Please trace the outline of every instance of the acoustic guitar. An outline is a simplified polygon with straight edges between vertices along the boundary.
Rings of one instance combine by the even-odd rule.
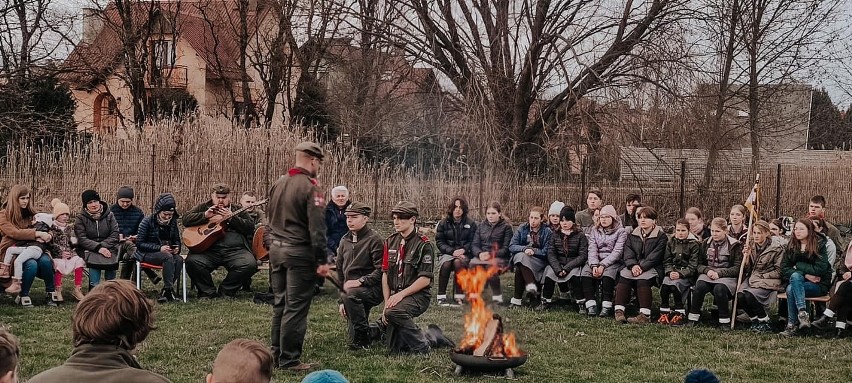
[[[244,207],[233,212],[230,218],[224,220],[221,215],[216,215],[211,218],[208,223],[202,225],[184,228],[182,240],[189,250],[194,253],[203,252],[210,248],[212,245],[225,236],[228,220],[253,207],[259,206],[268,202],[268,198],[249,206]]]
[[[255,256],[257,260],[263,260],[268,258],[269,253],[269,249],[265,246],[264,241],[264,236],[266,232],[266,225],[261,225],[255,231],[252,243],[252,251]]]

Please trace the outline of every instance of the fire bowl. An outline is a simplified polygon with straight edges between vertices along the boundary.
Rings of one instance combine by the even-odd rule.
[[[467,354],[458,353],[454,351],[450,351],[450,359],[457,365],[467,370],[480,371],[495,371],[511,369],[521,366],[527,361],[528,355],[523,352],[520,356],[512,357],[501,357],[475,356]]]

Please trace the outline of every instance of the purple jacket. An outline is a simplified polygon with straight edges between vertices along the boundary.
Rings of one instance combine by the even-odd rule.
[[[616,223],[617,225],[614,230],[606,230],[599,228],[592,228],[588,235],[589,240],[588,259],[587,264],[592,265],[601,265],[605,267],[609,267],[615,264],[623,264],[623,253],[624,247],[627,237],[627,233],[620,223]]]

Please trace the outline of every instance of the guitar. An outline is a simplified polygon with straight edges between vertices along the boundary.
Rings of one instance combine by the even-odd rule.
[[[268,202],[268,198],[249,206],[244,207],[233,212],[230,218],[224,220],[221,215],[213,215],[207,224],[185,228],[182,235],[182,240],[189,250],[196,253],[205,251],[216,242],[224,237],[228,220],[241,213],[253,207],[259,206]]]
[[[264,242],[264,236],[266,232],[266,228],[264,225],[260,225],[255,231],[252,243],[252,251],[258,261],[259,260],[268,259],[269,249],[265,247]]]

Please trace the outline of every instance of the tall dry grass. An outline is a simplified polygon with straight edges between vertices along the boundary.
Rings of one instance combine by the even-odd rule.
[[[88,144],[73,142],[58,150],[46,151],[28,147],[11,147],[2,164],[4,170],[0,176],[0,194],[4,199],[10,186],[18,182],[34,187],[35,208],[49,212],[49,201],[57,196],[78,210],[81,206],[80,193],[89,188],[99,191],[105,200],[113,202],[115,191],[122,185],[134,186],[138,205],[147,211],[158,193],[174,192],[181,212],[209,198],[209,187],[216,182],[229,183],[235,191],[253,190],[263,195],[272,183],[292,165],[294,145],[309,138],[303,134],[282,128],[245,130],[232,128],[227,121],[205,120],[189,124],[163,123],[146,127],[143,132],[125,137],[97,136]],[[494,167],[481,169],[461,168],[448,164],[439,169],[425,169],[396,167],[383,163],[367,163],[360,158],[356,149],[349,145],[331,144],[325,146],[328,155],[319,174],[320,182],[327,190],[336,185],[346,185],[353,193],[352,198],[374,205],[377,219],[385,218],[393,205],[403,199],[416,202],[426,220],[441,218],[450,199],[459,194],[469,200],[475,218],[483,217],[482,208],[491,200],[501,201],[505,215],[514,222],[523,221],[529,208],[538,205],[546,207],[554,200],[559,199],[577,207],[584,205],[583,189],[600,188],[605,192],[605,200],[621,211],[624,198],[630,193],[640,193],[645,203],[657,208],[664,222],[671,223],[679,214],[680,183],[646,183],[591,180],[584,186],[572,176],[545,182],[523,181],[519,170]],[[795,216],[805,214],[810,195],[823,194],[829,201],[829,220],[843,222],[852,222],[852,180],[846,179],[849,166],[829,165],[817,169],[786,167],[782,175],[781,213]],[[707,216],[726,216],[731,205],[744,202],[752,183],[752,174],[728,173],[721,176],[724,180],[702,197],[694,184],[685,184],[684,207],[697,206],[705,210]],[[763,213],[773,217],[775,210],[775,169],[763,169]]]

